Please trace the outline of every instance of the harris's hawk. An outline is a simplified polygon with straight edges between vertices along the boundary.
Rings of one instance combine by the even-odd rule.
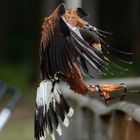
[[[40,140],[45,139],[46,135],[45,131],[47,130],[49,134],[51,134],[52,138],[55,139],[54,135],[54,131],[57,131],[59,135],[62,135],[62,131],[59,123],[60,119],[66,127],[70,124],[68,118],[72,116],[74,112],[72,108],[68,104],[65,100],[61,92],[58,87],[59,85],[59,81],[62,80],[66,81],[70,87],[74,92],[82,95],[86,95],[89,93],[95,93],[99,92],[105,99],[110,99],[110,93],[114,91],[120,90],[125,88],[124,84],[116,85],[109,84],[93,85],[87,85],[83,78],[83,74],[89,75],[90,77],[94,78],[93,70],[100,74],[107,75],[111,75],[116,72],[120,73],[121,72],[127,71],[127,69],[121,67],[112,62],[107,56],[113,51],[124,54],[125,55],[129,55],[129,53],[122,52],[116,49],[112,48],[104,41],[104,37],[109,33],[96,28],[88,23],[85,19],[88,15],[82,8],[73,8],[67,9],[65,4],[60,4],[50,16],[45,18],[42,27],[42,36],[40,44],[40,81],[39,86],[37,90],[36,105],[35,114],[35,140]]]

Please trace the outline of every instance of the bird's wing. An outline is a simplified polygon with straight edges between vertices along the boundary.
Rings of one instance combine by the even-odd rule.
[[[122,62],[124,64],[131,64],[133,63],[130,59],[132,59],[132,57],[133,53],[130,53],[119,50],[109,45],[105,40],[106,39],[112,39],[107,36],[113,34],[99,29],[98,29],[95,27],[88,24],[89,25],[84,26],[83,28],[79,29],[81,34],[85,41],[89,42],[91,47],[95,48],[95,51],[97,51],[97,55],[105,62],[105,65],[104,65],[107,70],[112,70],[107,74],[113,74],[115,73],[120,74],[128,70],[129,69],[121,67],[111,61],[112,58],[117,60],[118,61]],[[122,58],[121,57],[121,56],[126,57],[126,59]],[[106,73],[108,72],[106,71],[105,71]],[[128,58],[129,56],[129,59]]]
[[[49,79],[53,78],[56,73],[59,72],[69,72],[71,67],[72,67],[72,58],[73,54],[72,53],[69,49],[69,45],[67,43],[67,39],[66,39],[69,33],[69,29],[67,27],[65,30],[65,24],[62,20],[61,15],[63,15],[62,10],[62,8],[64,12],[65,8],[63,4],[61,4],[52,14],[50,17],[46,18],[42,26],[43,30],[42,31],[42,35],[40,47],[40,51],[41,69],[43,77],[43,78],[47,78]]]
[[[46,77],[50,79],[54,77],[54,76],[57,72],[68,73],[73,69],[73,71],[75,67],[72,65],[76,64],[83,69],[85,73],[90,74],[89,71],[87,64],[92,68],[96,70],[100,74],[110,74],[111,72],[107,70],[111,69],[114,71],[124,71],[127,69],[124,69],[114,64],[104,55],[102,51],[101,44],[105,43],[99,34],[100,33],[99,31],[94,29],[91,30],[91,27],[87,27],[87,22],[85,22],[86,24],[82,26],[83,17],[87,16],[87,15],[82,9],[78,10],[77,9],[76,18],[72,18],[75,20],[71,20],[67,19],[67,15],[71,15],[69,14],[73,12],[72,10],[69,11],[64,8],[64,5],[60,5],[50,17],[46,19],[43,25],[42,37],[41,42],[40,52],[41,60],[41,68],[44,78],[47,78]],[[78,22],[82,22],[79,25]],[[73,14],[72,17],[74,16]]]

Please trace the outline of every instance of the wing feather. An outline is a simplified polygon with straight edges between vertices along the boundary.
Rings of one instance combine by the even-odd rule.
[[[92,30],[87,28],[83,26],[83,28],[79,27],[74,27],[66,21],[64,17],[61,15],[57,15],[57,17],[51,17],[45,20],[45,23],[43,27],[44,30],[42,36],[41,45],[46,50],[42,49],[43,53],[41,64],[43,63],[45,73],[46,77],[50,79],[54,77],[54,75],[58,72],[66,73],[70,73],[72,68],[73,71],[76,68],[72,65],[76,64],[83,69],[83,70],[86,74],[90,75],[89,70],[90,72],[88,65],[87,67],[87,63],[92,68],[96,70],[101,74],[111,74],[111,76],[114,72],[127,71],[127,69],[121,67],[113,63],[110,59],[106,57],[102,50],[102,49],[103,48],[97,49],[95,46],[94,48],[94,43],[102,44],[106,45],[104,41],[101,37],[96,30]],[[109,50],[105,48],[107,47],[102,47],[105,49],[108,51]],[[113,72],[109,72],[109,69],[113,71]]]

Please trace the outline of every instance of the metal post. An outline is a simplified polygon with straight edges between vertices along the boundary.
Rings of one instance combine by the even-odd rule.
[[[68,8],[69,7],[82,7],[82,0],[65,0],[65,2]]]
[[[12,94],[12,97],[11,98],[8,102],[6,106],[1,110],[0,115],[0,132],[2,129],[5,125],[9,119],[13,110],[17,103],[20,99],[21,95],[20,91],[17,91],[19,90],[13,88],[9,86],[4,83],[0,83],[0,99],[2,99],[4,95],[6,95],[8,93]]]

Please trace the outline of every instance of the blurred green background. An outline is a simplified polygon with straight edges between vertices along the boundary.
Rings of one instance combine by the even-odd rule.
[[[1,80],[11,85],[15,86],[21,90],[23,94],[21,101],[17,106],[8,123],[5,127],[0,134],[0,140],[28,140],[33,139],[33,120],[34,106],[36,93],[35,91],[37,86],[39,66],[39,59],[38,52],[40,37],[41,25],[45,16],[49,15],[52,11],[63,0],[21,0],[15,1],[17,0],[8,1],[10,0],[1,1],[0,8],[0,69],[0,80]],[[90,23],[97,27],[113,33],[113,37],[121,42],[112,44],[117,48],[125,51],[134,52],[133,61],[135,62],[131,65],[125,65],[125,67],[129,67],[129,72],[124,74],[123,77],[136,77],[140,76],[140,0],[107,0],[109,1],[101,0],[83,0],[83,8],[91,15],[89,19]],[[122,77],[122,75],[117,75],[114,77]]]

